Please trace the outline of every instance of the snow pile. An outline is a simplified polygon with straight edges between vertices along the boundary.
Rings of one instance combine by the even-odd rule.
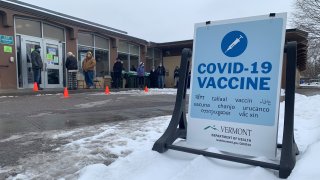
[[[278,179],[278,173],[273,170],[225,161],[171,150],[162,154],[149,150],[153,147],[151,143],[150,146],[146,146],[140,150],[136,151],[125,157],[118,158],[117,161],[108,166],[101,164],[94,164],[86,167],[79,171],[79,179],[84,180],[88,179],[121,180],[146,180],[150,179],[155,180],[171,179],[172,180],[217,179],[232,180],[236,179],[257,180],[267,180]],[[316,96],[308,97],[296,94],[295,122],[295,137],[301,154],[297,158],[297,164],[288,180],[320,179],[320,172],[317,165],[320,160],[318,153],[320,150],[320,96]],[[280,129],[283,129],[283,113],[284,103],[281,103],[280,117]],[[282,137],[282,130],[279,135]]]

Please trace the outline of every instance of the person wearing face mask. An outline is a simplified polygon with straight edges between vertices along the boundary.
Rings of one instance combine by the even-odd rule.
[[[42,59],[40,54],[41,50],[41,47],[39,45],[35,45],[34,49],[31,54],[32,69],[33,69],[34,82],[36,82],[39,90],[43,90],[44,89],[40,87],[41,81],[41,72],[43,68],[43,64]]]
[[[82,67],[85,78],[85,81],[88,89],[89,87],[90,89],[94,88],[93,79],[94,73],[94,69],[96,64],[96,60],[93,57],[91,52],[89,51],[88,51],[85,58],[82,63]]]

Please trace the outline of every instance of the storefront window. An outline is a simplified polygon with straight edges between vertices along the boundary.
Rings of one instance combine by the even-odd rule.
[[[129,53],[129,44],[127,42],[123,41],[119,41],[118,51],[124,53]]]
[[[128,54],[122,53],[118,53],[118,56],[123,63],[123,69],[124,71],[128,71],[130,69],[129,66],[129,59]]]
[[[139,46],[135,45],[130,45],[130,54],[131,54],[139,56]]]
[[[82,63],[86,56],[86,53],[89,51],[93,52],[93,48],[89,47],[82,46],[78,46],[78,67],[80,68],[78,68],[81,73],[82,71]]]
[[[58,27],[46,24],[43,24],[43,36],[47,38],[57,40],[63,42],[65,41],[64,30],[63,28],[58,28]]]
[[[139,56],[131,55],[130,56],[130,67],[133,66],[137,69],[139,64]]]
[[[38,37],[42,37],[41,28],[41,23],[40,21],[36,21],[24,19],[16,18],[15,22],[16,26],[16,31],[18,34],[22,34],[27,35]]]
[[[109,40],[98,36],[95,36],[95,47],[98,48],[105,49],[109,50]]]
[[[94,57],[96,60],[96,66],[95,77],[104,77],[111,74],[110,73],[109,51],[109,40],[105,38],[98,36],[94,36],[90,34],[83,33],[79,33],[78,35],[79,39],[78,40],[79,44],[78,49],[78,54],[79,64],[82,65],[82,62],[85,57],[87,52],[90,51],[92,52]],[[83,44],[87,44],[84,47]],[[80,69],[82,72],[82,66]],[[91,41],[93,42],[88,42]],[[93,45],[88,45],[91,44]]]
[[[94,44],[93,35],[88,33],[78,33],[78,44],[89,46],[94,46]]]
[[[123,62],[123,66],[125,71],[129,71],[132,66],[133,66],[136,68],[137,68],[140,61],[140,49],[138,45],[136,45],[130,44],[124,41],[120,41],[119,43],[118,52],[118,56]]]
[[[96,67],[96,77],[105,77],[105,76],[110,74],[109,69],[109,54],[107,50],[97,49],[95,51]]]

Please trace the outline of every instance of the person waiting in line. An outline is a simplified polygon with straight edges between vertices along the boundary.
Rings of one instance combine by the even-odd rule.
[[[177,88],[178,87],[179,79],[179,68],[177,65],[174,70],[174,79],[175,87]]]
[[[71,90],[76,90],[77,88],[77,77],[78,67],[77,60],[73,53],[72,52],[68,52],[67,55],[66,63],[65,65],[67,69],[68,75],[68,89]]]
[[[160,88],[164,88],[165,72],[165,67],[161,64],[163,63],[160,63],[157,69],[158,83],[158,87]]]
[[[130,71],[137,71],[137,70],[133,64],[130,69]]]
[[[43,64],[42,59],[40,54],[41,50],[41,47],[39,45],[35,45],[34,49],[31,54],[31,60],[33,72],[34,82],[37,83],[38,88],[39,90],[43,90],[44,89],[40,87],[41,81],[41,72],[43,68]]]
[[[117,58],[116,61],[113,66],[113,71],[114,83],[114,87],[116,88],[120,88],[121,78],[122,74],[123,66],[119,58]]]
[[[138,88],[143,88],[144,86],[144,74],[145,76],[144,64],[145,63],[141,62],[140,63],[137,70],[138,84]]]
[[[85,78],[86,86],[91,89],[94,88],[93,80],[94,76],[94,69],[96,64],[96,60],[93,57],[92,53],[89,51],[88,51],[85,58],[82,63],[82,67]]]
[[[157,74],[155,70],[155,67],[153,66],[150,72],[149,76],[150,84],[150,88],[156,88],[157,86]]]

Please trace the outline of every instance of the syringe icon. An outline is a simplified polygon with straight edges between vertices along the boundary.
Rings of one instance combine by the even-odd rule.
[[[226,53],[230,50],[241,41],[239,40],[243,38],[243,37],[241,34],[240,37],[235,39],[232,43],[233,44],[230,44],[228,48],[225,52]]]

